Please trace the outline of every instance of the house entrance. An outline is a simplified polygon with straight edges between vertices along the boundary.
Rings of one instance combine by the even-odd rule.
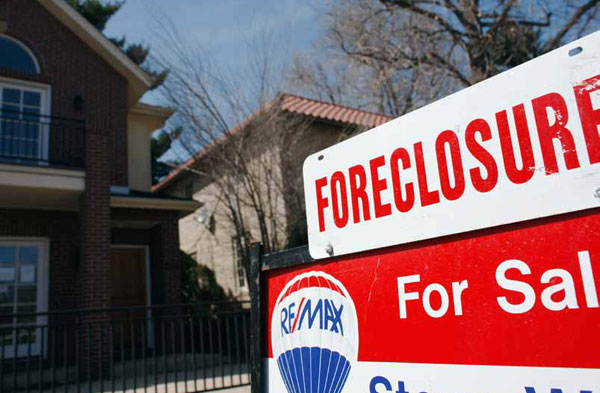
[[[150,305],[148,282],[149,270],[148,255],[149,249],[145,246],[120,246],[112,245],[111,250],[111,307],[118,308],[110,312],[112,335],[115,347],[121,349],[142,348],[144,339],[143,329],[147,335],[148,345],[151,335],[151,327],[148,321],[151,316],[151,311],[145,307]]]
[[[148,305],[147,290],[147,282],[146,249],[143,247],[112,246],[111,251],[111,282],[112,286],[111,295],[111,307],[136,306],[144,306]]]

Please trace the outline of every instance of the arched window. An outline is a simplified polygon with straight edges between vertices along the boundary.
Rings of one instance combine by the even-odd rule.
[[[7,36],[0,35],[0,68],[5,68],[21,72],[33,74],[37,74],[40,72],[38,62],[28,48],[18,41]]]

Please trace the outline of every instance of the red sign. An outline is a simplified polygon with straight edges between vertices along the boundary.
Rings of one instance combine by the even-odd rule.
[[[429,387],[456,386],[464,392],[489,391],[535,391],[534,380],[549,384],[544,389],[561,388],[569,391],[596,391],[600,385],[600,209],[593,210],[400,246],[303,266],[267,272],[268,318],[270,322],[268,357],[273,358],[272,342],[282,333],[271,331],[280,321],[280,315],[274,313],[279,301],[291,292],[310,287],[329,286],[337,298],[331,297],[333,316],[341,306],[336,306],[335,300],[345,301],[346,293],[352,299],[358,324],[357,366],[349,371],[348,384],[361,387],[347,391],[388,392],[388,384],[396,391],[397,381],[405,382],[428,371],[411,370],[411,375],[379,375],[394,371],[388,363],[427,366],[446,365],[505,366],[490,374],[499,380],[478,382],[477,370],[466,371],[460,368],[454,373],[448,373],[450,381],[445,385],[429,381]],[[316,311],[301,312],[307,301],[302,297],[303,304],[288,302],[284,312],[294,329],[303,328],[304,314],[316,316]],[[289,282],[305,272],[321,272],[336,283],[295,285],[281,292]],[[550,379],[537,374],[536,367],[555,368]],[[417,384],[428,379],[424,375],[411,386],[416,391],[429,391]],[[343,317],[328,325],[343,332]],[[278,372],[272,371],[269,386],[277,379]],[[327,328],[322,319],[320,329]]]

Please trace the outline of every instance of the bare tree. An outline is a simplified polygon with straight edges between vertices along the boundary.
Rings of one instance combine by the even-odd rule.
[[[398,116],[463,87],[471,85],[555,48],[568,41],[598,29],[598,12],[600,0],[501,0],[348,0],[333,2],[327,21],[327,36],[315,58],[297,62],[294,74],[297,87],[306,91],[316,90],[320,92],[320,98],[335,101],[343,100],[348,103],[382,111],[391,115]],[[323,69],[339,73],[338,63],[346,63],[345,76],[330,77]]]
[[[173,127],[181,131],[174,145],[182,158],[192,157],[193,164],[185,169],[194,175],[196,187],[203,190],[203,197],[212,202],[207,226],[214,225],[215,218],[229,231],[248,273],[248,265],[251,242],[260,241],[266,252],[278,250],[285,246],[287,229],[302,216],[303,207],[293,202],[302,199],[301,177],[290,172],[302,164],[289,165],[290,153],[296,150],[308,125],[306,119],[292,116],[281,109],[277,92],[280,69],[272,63],[264,42],[254,43],[253,50],[257,57],[251,59],[246,84],[240,87],[218,72],[211,64],[208,53],[187,47],[180,38],[174,26],[167,20],[163,20],[161,26],[162,44],[154,61],[161,66],[168,66],[170,73],[161,90],[168,102],[176,110]]]
[[[429,33],[433,31],[433,24],[421,16],[402,14],[374,0],[350,0],[343,2],[334,2],[326,17],[327,28],[324,40],[318,43],[314,56],[297,58],[290,83],[299,90],[323,100],[345,104],[398,116],[435,99],[455,88],[449,71],[441,72],[420,59],[428,52],[440,53],[447,50],[438,39],[429,39]]]
[[[439,58],[433,53],[425,53],[424,60],[436,68],[451,69],[454,65],[453,76],[465,85],[472,84],[498,73],[560,46],[566,40],[572,40],[598,28],[598,12],[600,0],[568,0],[564,1],[516,0],[501,1],[497,0],[480,1],[476,0],[425,0],[417,1],[395,0],[379,0],[390,11],[421,16],[430,22],[439,33],[451,46],[455,46],[468,65],[468,69],[464,70],[449,61],[448,56]]]

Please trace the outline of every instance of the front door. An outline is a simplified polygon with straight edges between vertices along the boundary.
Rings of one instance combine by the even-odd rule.
[[[147,306],[146,279],[146,249],[142,247],[113,247],[111,250],[111,265],[112,283],[111,306],[115,307],[132,306]]]
[[[110,313],[112,324],[112,335],[116,353],[123,353],[123,350],[130,350],[134,347],[141,348],[144,334],[150,334],[148,319],[151,315],[149,310],[144,308],[147,304],[146,267],[146,247],[136,247],[113,246],[111,250],[111,273],[112,279],[111,306],[121,308],[121,310],[115,310]]]

